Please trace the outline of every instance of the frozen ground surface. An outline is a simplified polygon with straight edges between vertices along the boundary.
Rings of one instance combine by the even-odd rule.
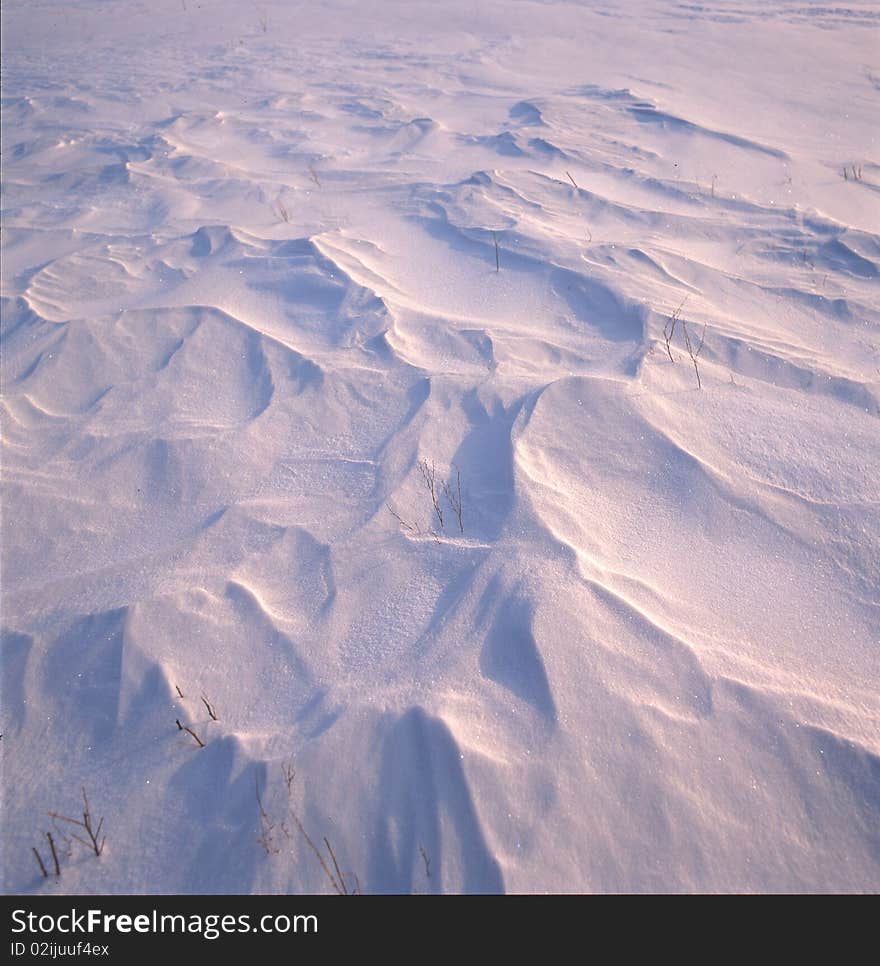
[[[2,649],[3,888],[16,892],[275,892],[331,889],[292,816],[317,844],[327,836],[347,882],[367,892],[880,890],[880,4],[732,1],[728,2],[233,2],[229,0],[3,0]],[[83,784],[108,836],[102,857],[90,856],[47,811],[78,815]],[[62,878],[42,879],[31,851],[53,830],[62,847]],[[462,527],[438,484],[461,477]],[[435,465],[442,529],[418,466]]]

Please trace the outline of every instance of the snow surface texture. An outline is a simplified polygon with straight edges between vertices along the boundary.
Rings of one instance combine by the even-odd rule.
[[[877,155],[880,9],[876,3],[734,2],[234,2],[230,0],[3,0],[3,418],[2,645],[3,888],[22,892],[327,892],[333,887],[292,817],[321,849],[326,835],[348,887],[370,892],[880,890],[880,172]],[[107,834],[103,855],[90,854],[49,811],[78,817],[82,785]],[[59,842],[62,877],[42,878],[31,847],[52,867],[45,831]],[[441,527],[419,461],[433,464]]]

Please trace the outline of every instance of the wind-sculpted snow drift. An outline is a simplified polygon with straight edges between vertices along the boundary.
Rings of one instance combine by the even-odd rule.
[[[347,885],[369,892],[880,890],[880,172],[872,146],[877,83],[875,3],[833,9],[780,3],[490,3],[264,4],[80,3],[10,0],[3,5],[2,626],[3,887],[10,892],[300,892],[332,888],[296,826],[331,843]],[[60,833],[62,877],[44,879],[31,851],[53,826],[47,813],[79,814],[82,785],[108,836],[100,858]]]

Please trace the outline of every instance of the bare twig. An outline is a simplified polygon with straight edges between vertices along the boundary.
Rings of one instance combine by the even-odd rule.
[[[386,506],[389,511],[399,523],[402,529],[412,533],[419,537],[426,535],[430,535],[437,543],[441,542],[439,535],[432,529],[425,531],[424,532],[418,523],[407,523],[388,503]]]
[[[74,835],[72,837],[93,850],[96,856],[101,856],[107,836],[102,837],[103,817],[98,821],[98,826],[94,826],[86,791],[84,785],[82,789],[84,811],[83,809],[82,819],[74,819],[55,812],[48,812],[50,817],[67,822],[84,830],[89,838],[88,842],[78,836]]]
[[[675,363],[675,359],[671,351],[671,344],[674,334],[676,326],[680,318],[682,309],[688,298],[686,297],[675,310],[665,324],[663,333],[667,351],[671,362]]]
[[[460,471],[458,467],[454,466],[456,473],[456,486],[454,487],[447,481],[443,481],[442,489],[447,501],[456,515],[462,533],[464,532],[463,527],[462,502],[461,482]]]
[[[289,213],[287,209],[283,203],[280,198],[276,202],[275,206],[278,214],[285,223],[289,223],[290,217]]]
[[[430,861],[424,848],[420,843],[418,847],[422,859],[424,864],[425,870],[426,878],[431,878],[430,865]]]
[[[682,310],[687,300],[687,296],[671,315],[665,325],[663,332],[666,348],[670,360],[674,363],[675,359],[671,350],[671,345],[677,325],[680,323],[685,347],[694,367],[697,379],[698,388],[702,388],[701,378],[699,369],[698,360],[704,346],[707,326],[703,325],[699,342],[695,347],[688,327],[687,320],[682,317]]]
[[[50,832],[46,832],[46,836],[49,843],[51,853],[53,860],[56,876],[60,876],[61,873],[58,856],[53,838]]]
[[[184,695],[183,693],[178,685],[175,685],[175,688],[179,697],[184,699]]]
[[[578,186],[570,173],[566,170],[565,173],[575,189],[579,190],[579,186]]]
[[[201,699],[207,710],[210,717],[212,721],[218,721],[219,719],[214,708],[213,707],[204,695],[202,695]]]
[[[682,319],[682,329],[687,350],[695,369],[698,384],[698,388],[702,388],[701,383],[701,379],[697,360],[703,348],[705,339],[706,329],[706,324],[703,325],[699,344],[695,349],[692,343],[686,321]]]
[[[436,485],[436,476],[435,465],[433,462],[429,464],[427,459],[421,459],[418,465],[424,481],[430,493],[433,507],[438,520],[441,530],[444,524],[442,508],[440,503]]]
[[[295,769],[294,769],[291,761],[282,765],[282,772],[287,788],[288,798],[291,794],[292,785],[295,779],[296,775]]]
[[[339,867],[335,854],[327,837],[325,836],[323,840],[329,854],[332,860],[338,881],[340,882],[344,894],[350,894],[343,875]]]
[[[175,720],[179,730],[185,731],[192,736],[195,741],[196,741],[200,748],[204,748],[205,744],[193,730],[189,727],[181,724],[178,718]]]
[[[255,793],[260,816],[260,823],[261,829],[257,841],[265,850],[267,855],[274,854],[278,854],[280,850],[274,843],[272,838],[275,826],[271,821],[263,805],[258,782],[255,776]]]
[[[296,813],[291,810],[291,815],[298,829],[311,850],[316,857],[324,873],[334,890],[340,895],[351,895],[341,874],[339,879],[331,872],[323,855],[309,836]],[[323,838],[335,867],[339,874],[338,864],[327,839]]]
[[[410,524],[403,520],[403,518],[392,508],[390,504],[386,504],[387,508],[392,515],[399,523],[403,529],[414,533],[420,536],[421,534],[421,528],[416,524]]]
[[[493,229],[492,234],[493,238],[495,247],[496,263],[496,272],[500,272],[500,252],[497,234]]]
[[[48,873],[46,869],[45,865],[36,847],[32,847],[32,851],[38,864],[42,874],[44,878],[48,878]]]
[[[355,888],[351,888],[342,871],[334,850],[328,838],[324,836],[322,840],[329,860],[309,835],[294,808],[290,805],[288,813],[311,851],[315,856],[327,880],[335,892],[340,895],[356,895],[360,893],[360,883],[355,875]],[[272,839],[272,833],[276,826],[272,823],[263,806],[258,785],[254,784],[264,833],[258,840],[268,852],[277,852]],[[292,793],[292,787],[296,773],[291,761],[281,765],[282,775],[286,784],[289,801]],[[279,828],[288,839],[290,834],[286,825],[283,821]]]

